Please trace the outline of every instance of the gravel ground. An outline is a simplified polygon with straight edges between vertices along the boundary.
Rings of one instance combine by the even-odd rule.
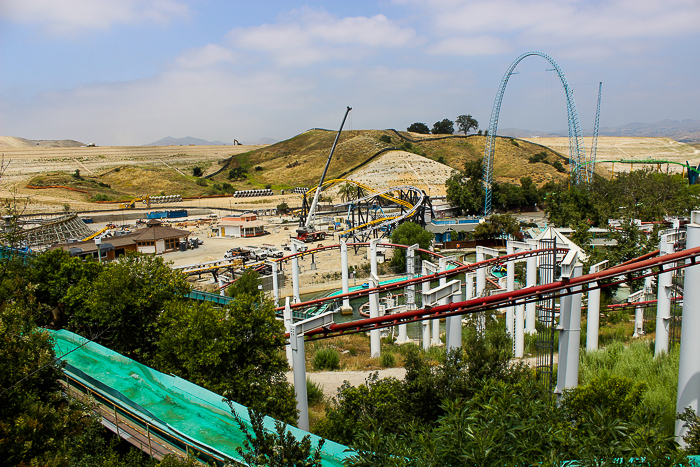
[[[400,380],[404,378],[406,371],[404,368],[389,368],[385,369],[369,371],[347,371],[307,372],[307,378],[322,387],[325,398],[331,398],[337,396],[337,391],[346,380],[353,386],[357,386],[363,384],[370,374],[377,372],[379,373],[379,378],[394,377]],[[293,373],[289,371],[286,375],[288,381],[293,384]]]

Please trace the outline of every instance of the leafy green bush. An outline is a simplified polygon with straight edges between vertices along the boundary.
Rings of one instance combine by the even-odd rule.
[[[566,172],[566,170],[560,161],[556,161],[552,163],[552,167],[554,167],[558,172],[562,173]]]
[[[326,349],[321,349],[315,353],[313,360],[313,367],[318,371],[327,370],[331,370],[331,371],[339,369],[340,358],[340,354],[334,349],[328,348],[324,348]]]
[[[91,201],[110,201],[111,199],[112,198],[107,195],[102,193],[98,193],[92,197]]]
[[[686,407],[683,413],[677,416],[678,420],[684,421],[687,429],[683,439],[687,446],[686,449],[689,455],[700,455],[700,419],[693,409],[689,407]]]
[[[618,324],[622,322],[628,322],[630,319],[630,315],[626,309],[617,309],[619,310],[614,310],[608,313],[607,319],[608,323],[613,324],[613,325]]]
[[[254,170],[257,171],[262,171],[263,169],[263,167],[261,166],[256,166]]]
[[[396,360],[395,355],[391,352],[386,351],[381,353],[380,360],[380,365],[385,368],[387,368],[395,366],[396,362]]]
[[[197,166],[196,166],[192,168],[192,170],[193,176],[197,177],[201,177],[203,170],[201,167]]]
[[[387,144],[391,144],[392,141],[390,136],[385,134],[379,137],[379,141]]]
[[[316,383],[307,378],[306,382],[307,386],[307,397],[309,405],[315,405],[323,402],[324,398],[324,394],[320,386]]]
[[[625,377],[605,375],[595,378],[588,383],[566,392],[563,401],[563,406],[573,414],[575,419],[580,419],[586,414],[590,412],[591,407],[598,407],[606,417],[611,417],[629,420],[637,411],[643,409],[642,400],[643,394],[648,388],[645,382],[632,380]]]
[[[206,179],[202,178],[200,178],[195,181],[196,185],[204,187],[208,186]]]

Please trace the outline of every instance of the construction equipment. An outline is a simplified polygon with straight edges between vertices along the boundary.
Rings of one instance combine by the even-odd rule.
[[[119,206],[120,209],[133,209],[135,208],[135,204],[140,201],[144,202],[147,206],[149,208],[151,207],[151,203],[150,196],[148,195],[142,195],[144,196],[137,197],[126,203],[121,203]]]
[[[315,232],[313,221],[319,197],[321,192],[321,188],[324,182],[332,157],[342,131],[342,129],[349,113],[352,109],[348,106],[341,124],[333,144],[316,191],[314,198],[309,210],[305,224],[300,222],[300,226],[297,230],[297,239],[304,242],[310,242],[325,238],[325,232]]]

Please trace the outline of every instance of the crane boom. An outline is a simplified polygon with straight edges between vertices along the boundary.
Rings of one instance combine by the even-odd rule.
[[[312,203],[310,207],[304,227],[299,230],[307,231],[313,227],[313,221],[315,214],[316,207],[321,191],[332,157],[340,136],[347,117],[352,108],[348,106],[332,147],[324,169]]]

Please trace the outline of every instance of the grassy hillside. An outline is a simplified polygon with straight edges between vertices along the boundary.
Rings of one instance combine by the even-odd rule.
[[[169,168],[151,165],[124,165],[93,175],[86,175],[84,170],[78,179],[72,173],[56,172],[41,174],[31,179],[27,185],[60,185],[88,191],[84,195],[72,194],[86,200],[123,200],[146,194],[179,194],[183,196],[230,193],[236,190],[255,189],[271,185],[273,189],[288,189],[298,186],[312,187],[318,183],[336,135],[335,131],[311,130],[285,141],[232,156],[217,163],[206,161],[191,163],[202,168],[209,178],[198,178],[191,175],[192,167],[182,168],[185,175]],[[342,133],[327,174],[327,179],[339,178],[370,162],[392,148],[412,152],[461,170],[465,162],[483,158],[486,136],[435,136],[385,130],[355,130]],[[522,176],[530,176],[539,186],[551,180],[564,180],[568,174],[566,158],[547,148],[526,141],[499,137],[496,141],[495,174],[496,181],[518,183]],[[228,181],[229,170],[239,167],[246,169],[249,178],[239,181]],[[527,159],[543,151],[545,162],[531,163]],[[562,162],[564,171],[557,171],[551,164],[557,161]]]
[[[400,148],[443,163],[460,171],[465,162],[483,158],[486,137],[473,135],[467,137],[459,136],[439,137],[387,130],[355,130],[342,133],[327,174],[327,179],[337,178],[367,163],[381,151],[392,148]],[[246,169],[252,185],[262,186],[269,184],[277,188],[290,188],[296,186],[312,186],[318,183],[337,132],[320,130],[311,130],[288,140],[259,149],[234,156],[230,159],[222,171],[212,178],[218,181],[225,181],[229,170],[238,167]],[[566,159],[548,148],[520,140],[497,137],[494,175],[498,181],[517,182],[521,176],[531,176],[539,186],[550,180],[564,180],[569,172]],[[528,158],[544,150],[548,163],[529,163]],[[566,170],[562,173],[557,171],[550,163],[559,160]]]

